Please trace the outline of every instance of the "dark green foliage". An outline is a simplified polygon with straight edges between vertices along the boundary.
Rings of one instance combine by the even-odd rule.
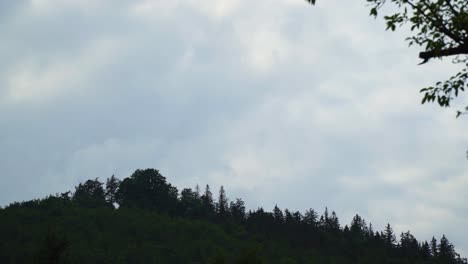
[[[105,197],[107,202],[111,205],[113,205],[116,203],[117,203],[116,197],[118,189],[120,185],[121,181],[114,176],[113,174],[110,179],[109,177],[106,181]]]
[[[230,206],[229,210],[234,221],[238,222],[242,222],[245,218],[246,214],[246,210],[244,201],[242,199],[238,198],[237,197],[236,202],[230,202]]]
[[[39,250],[37,258],[37,262],[43,264],[54,264],[67,263],[67,250],[69,246],[69,241],[65,238],[60,237],[54,232],[50,230],[47,234],[42,246]]]
[[[272,212],[267,212],[261,208],[245,213],[245,203],[239,198],[228,207],[224,187],[220,189],[218,202],[214,202],[208,185],[201,197],[197,191],[186,188],[177,197],[177,189],[169,184],[155,169],[138,170],[119,185],[115,177],[108,179],[105,192],[97,178],[76,186],[76,191],[71,199],[68,192],[38,200],[12,204],[0,210],[0,263],[201,263],[253,264],[266,263],[338,263],[449,264],[467,264],[456,252],[452,245],[444,235],[438,244],[436,240],[420,243],[410,232],[402,233],[398,244],[389,224],[383,232],[375,231],[358,214],[353,218],[350,226],[341,227],[337,215],[326,208],[324,214],[319,217],[313,209],[307,210],[303,216],[299,211],[281,210],[276,205]],[[117,209],[109,205],[112,201],[113,192],[119,205]]]
[[[132,208],[137,208],[153,210],[166,213],[174,213],[176,208],[178,193],[177,189],[170,184],[166,182],[166,178],[160,174],[158,170],[152,169],[147,169],[143,170],[136,170],[130,177],[125,179],[121,182],[116,195],[116,200],[121,207]]]
[[[216,204],[216,213],[218,214],[219,218],[223,219],[227,218],[229,213],[228,202],[225,191],[223,186],[221,186],[219,192],[218,201]]]
[[[208,218],[212,218],[214,216],[215,210],[215,206],[213,198],[209,185],[206,185],[204,194],[201,196],[201,200],[203,208],[203,212],[204,216]]]
[[[84,184],[80,183],[79,185],[75,187],[75,192],[73,196],[73,201],[80,205],[84,207],[93,208],[104,207],[110,205],[106,202],[105,193],[102,184],[97,178],[93,180],[87,180]]]

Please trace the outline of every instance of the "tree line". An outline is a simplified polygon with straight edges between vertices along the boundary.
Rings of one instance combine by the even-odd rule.
[[[190,223],[206,223],[226,235],[237,241],[230,247],[232,252],[244,248],[243,254],[247,257],[241,263],[284,263],[278,260],[286,258],[291,263],[309,263],[304,261],[309,260],[339,263],[407,263],[439,263],[460,264],[468,262],[456,252],[453,245],[444,234],[439,240],[433,237],[431,241],[418,241],[409,231],[401,233],[398,240],[390,224],[381,231],[377,231],[360,216],[355,214],[350,224],[341,225],[336,213],[326,208],[320,216],[313,208],[302,213],[298,211],[283,210],[276,206],[270,212],[260,208],[247,211],[244,201],[239,197],[230,202],[222,185],[215,200],[208,184],[201,191],[198,185],[193,189],[184,187],[180,193],[176,187],[167,182],[166,178],[156,169],[135,170],[130,177],[120,180],[113,175],[104,183],[96,179],[90,179],[76,186],[74,192],[67,192],[50,196],[44,199],[13,203],[0,211],[0,225],[7,212],[14,212],[12,219],[22,217],[16,210],[38,210],[42,216],[46,212],[59,221],[53,213],[58,208],[62,210],[79,210],[96,214],[106,214],[106,221],[120,221],[119,217],[112,214],[119,213],[131,214],[139,219],[150,218],[145,212],[151,213],[154,217],[166,219],[168,226],[175,219],[181,219]],[[60,240],[56,234],[48,231],[42,252],[47,255],[47,259],[60,259],[56,252],[65,252],[68,244]],[[189,236],[191,231],[179,233],[171,231],[169,236],[157,243],[171,243],[170,240],[193,240],[198,238]],[[216,253],[219,248],[207,254],[214,258],[215,263],[229,263],[229,250],[222,249],[220,254]],[[232,242],[215,243],[211,241],[213,247],[222,247]],[[150,225],[138,225],[137,229],[148,229]],[[257,245],[246,249],[242,246],[250,243]],[[209,260],[205,257],[200,257],[200,263],[205,263]],[[150,245],[155,246],[155,241],[147,237]],[[60,214],[69,216],[72,211],[65,211]],[[188,253],[187,259],[199,258]],[[288,252],[280,257],[277,252]],[[168,231],[158,231],[157,236]],[[214,235],[207,240],[213,239],[219,235]],[[0,261],[2,256],[0,241]],[[70,231],[64,226],[65,233]],[[176,260],[169,258],[171,263]],[[197,245],[187,246],[197,248]],[[94,220],[87,220],[95,224]]]

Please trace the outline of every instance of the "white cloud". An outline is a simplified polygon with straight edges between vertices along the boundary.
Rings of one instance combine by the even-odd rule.
[[[454,110],[421,105],[418,89],[450,75],[455,68],[439,61],[418,68],[417,49],[407,47],[403,40],[407,34],[385,32],[382,21],[370,19],[365,5],[335,0],[326,1],[313,8],[303,2],[294,0],[256,1],[237,0],[207,1],[36,1],[3,18],[3,38],[0,83],[0,165],[9,177],[0,178],[1,203],[31,198],[57,190],[85,178],[106,177],[113,173],[122,178],[138,167],[154,166],[180,187],[209,184],[224,185],[233,197],[242,195],[248,204],[271,206],[276,204],[300,210],[312,207],[320,211],[327,205],[338,212],[343,225],[357,212],[381,229],[389,221],[400,231],[409,229],[425,240],[445,232],[459,248],[467,250],[468,246],[463,240],[468,233],[460,230],[468,206],[463,188],[467,182],[464,152],[468,144],[467,123],[454,118]],[[28,192],[17,192],[31,176],[36,182]]]
[[[106,39],[96,41],[80,53],[65,57],[54,58],[46,62],[37,61],[33,58],[28,58],[13,65],[8,71],[8,76],[5,84],[6,88],[5,98],[0,98],[4,103],[22,103],[26,102],[41,103],[46,102],[61,94],[67,93],[71,94],[77,89],[83,89],[93,76],[103,68],[112,63],[113,56],[116,56],[120,48],[116,42],[111,40]]]

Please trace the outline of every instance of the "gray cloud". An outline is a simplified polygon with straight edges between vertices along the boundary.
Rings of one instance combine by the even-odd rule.
[[[70,189],[80,181],[89,178],[111,176],[126,177],[136,168],[156,167],[179,187],[209,184],[216,188],[223,183],[231,197],[244,197],[251,209],[262,205],[269,209],[277,202],[279,206],[300,210],[312,207],[320,211],[326,206],[336,210],[343,224],[348,223],[354,213],[359,213],[380,229],[389,221],[400,232],[410,228],[421,240],[444,233],[464,252],[468,252],[468,245],[463,239],[468,233],[459,231],[467,215],[466,193],[462,188],[468,180],[464,151],[468,142],[465,122],[454,119],[454,110],[419,105],[418,89],[450,75],[454,68],[441,62],[418,68],[417,49],[407,47],[403,40],[406,35],[384,32],[382,22],[368,17],[365,5],[329,1],[311,9],[300,1],[284,0],[251,2],[230,0],[216,1],[123,1],[117,4],[106,1],[49,1],[41,0],[6,6],[9,15],[1,16],[0,75],[0,204],[35,198]]]

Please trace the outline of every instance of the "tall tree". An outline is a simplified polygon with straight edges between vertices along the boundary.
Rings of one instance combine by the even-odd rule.
[[[356,214],[353,218],[351,222],[350,228],[351,234],[354,236],[352,237],[364,238],[366,232],[366,228],[367,228],[365,220],[362,218],[357,214]]]
[[[105,191],[105,196],[106,200],[109,204],[113,206],[117,201],[116,200],[116,195],[121,181],[114,176],[113,174],[111,177],[106,180]]]
[[[282,211],[276,204],[275,206],[272,213],[273,213],[273,215],[275,222],[279,224],[283,224],[284,222],[284,216]]]
[[[443,235],[438,246],[438,250],[439,254],[438,256],[440,260],[445,263],[454,263],[456,258],[455,251],[453,246],[445,236],[446,235]]]
[[[153,210],[168,213],[174,213],[176,209],[178,193],[177,188],[166,182],[166,178],[160,174],[158,170],[152,169],[147,169],[143,170],[137,170],[129,177],[122,181],[116,195],[116,199],[120,206],[125,207],[134,207]]]
[[[230,204],[230,211],[232,218],[238,222],[242,222],[245,218],[246,214],[246,210],[244,201],[242,199],[238,198],[237,197],[235,202],[231,201]]]
[[[415,237],[409,232],[411,231],[408,231],[404,233],[401,233],[400,240],[400,247],[402,254],[406,257],[413,259],[417,257],[418,257],[419,251],[419,244]]]
[[[216,210],[218,214],[221,218],[225,218],[227,217],[229,212],[228,203],[228,199],[227,197],[223,186],[221,186],[219,191],[218,200],[216,204]]]
[[[396,238],[392,228],[389,223],[388,223],[385,228],[384,233],[384,238],[387,245],[392,246],[395,244],[396,240]]]
[[[215,207],[212,194],[210,190],[210,186],[207,184],[205,188],[204,194],[201,197],[201,199],[205,216],[209,217],[212,216],[215,211]]]
[[[110,205],[106,201],[105,196],[105,192],[103,188],[103,184],[97,178],[93,180],[88,180],[84,183],[80,183],[79,185],[75,187],[75,192],[73,196],[72,200],[81,206],[92,208],[103,207]]]
[[[432,257],[436,258],[438,255],[438,251],[439,253],[437,241],[435,238],[436,237],[432,237],[430,244],[430,250]]]
[[[421,256],[423,259],[424,260],[428,261],[431,257],[431,252],[429,244],[426,240],[425,242],[422,243],[420,251],[421,252]]]
[[[340,230],[340,225],[339,220],[335,212],[336,211],[332,211],[329,221],[329,226],[330,230],[336,232]]]
[[[197,196],[196,192],[192,191],[190,188],[186,188],[181,191],[180,195],[179,206],[178,215],[180,215],[188,217],[200,217],[201,215],[201,207],[202,207],[200,198]]]
[[[309,225],[313,226],[317,226],[318,222],[318,216],[317,212],[316,212],[311,208],[305,212],[304,217],[304,222]]]

